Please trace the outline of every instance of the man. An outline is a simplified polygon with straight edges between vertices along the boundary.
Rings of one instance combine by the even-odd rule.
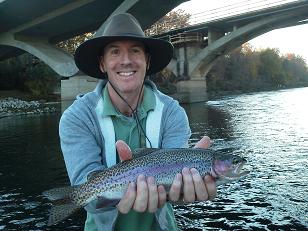
[[[169,63],[173,54],[173,47],[168,41],[146,37],[136,19],[131,14],[120,14],[110,17],[102,36],[87,41],[78,47],[75,54],[75,62],[79,69],[89,76],[102,79],[98,84],[95,91],[78,98],[64,113],[60,122],[60,132],[61,146],[69,177],[72,185],[77,185],[85,182],[92,173],[109,167],[121,161],[132,158],[131,150],[142,147],[163,148],[187,147],[190,130],[187,117],[183,108],[179,106],[178,102],[158,91],[154,83],[146,79],[146,75],[157,73]],[[182,172],[177,174],[167,196],[166,189],[161,185],[157,186],[154,176],[147,177],[140,175],[135,182],[130,183],[126,193],[116,207],[93,210],[90,203],[86,208],[88,215],[84,230],[177,230],[172,207],[166,200],[177,203],[211,199],[215,196],[216,192],[215,182],[208,176],[202,179],[197,170],[184,168]],[[206,148],[209,144],[209,139],[206,137],[197,143],[197,147]],[[181,194],[181,187],[183,191],[183,198]]]

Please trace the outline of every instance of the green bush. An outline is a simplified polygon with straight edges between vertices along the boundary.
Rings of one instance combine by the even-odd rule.
[[[48,66],[44,63],[39,60],[35,57],[29,54],[23,54],[21,56],[9,59],[0,63],[0,90],[8,90],[17,89],[29,92],[36,98],[46,98],[49,94],[53,93],[55,86],[60,82],[60,77]]]

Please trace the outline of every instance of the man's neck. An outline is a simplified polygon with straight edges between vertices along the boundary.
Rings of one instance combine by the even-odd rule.
[[[132,116],[132,114],[133,114],[131,109],[135,110],[137,108],[137,104],[142,102],[144,88],[142,86],[142,90],[139,101],[138,103],[139,94],[139,90],[138,92],[134,92],[131,94],[121,94],[121,98],[118,94],[108,82],[107,86],[110,99],[115,108],[121,113],[126,116]],[[123,100],[124,98],[125,100],[125,101]],[[129,106],[127,105],[128,103],[129,105]]]

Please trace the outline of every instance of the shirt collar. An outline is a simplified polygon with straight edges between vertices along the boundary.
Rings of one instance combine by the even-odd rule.
[[[154,110],[156,103],[156,101],[154,93],[150,87],[145,86],[143,96],[143,100],[138,110],[140,118],[140,119],[145,117],[150,110]],[[102,93],[103,97],[103,110],[102,115],[103,117],[108,116],[123,116],[114,106],[111,101],[108,91],[107,86],[105,86]]]

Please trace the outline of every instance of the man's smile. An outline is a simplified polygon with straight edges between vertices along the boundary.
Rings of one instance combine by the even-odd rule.
[[[118,75],[126,77],[131,76],[137,72],[135,71],[120,71],[122,72],[117,72]]]

